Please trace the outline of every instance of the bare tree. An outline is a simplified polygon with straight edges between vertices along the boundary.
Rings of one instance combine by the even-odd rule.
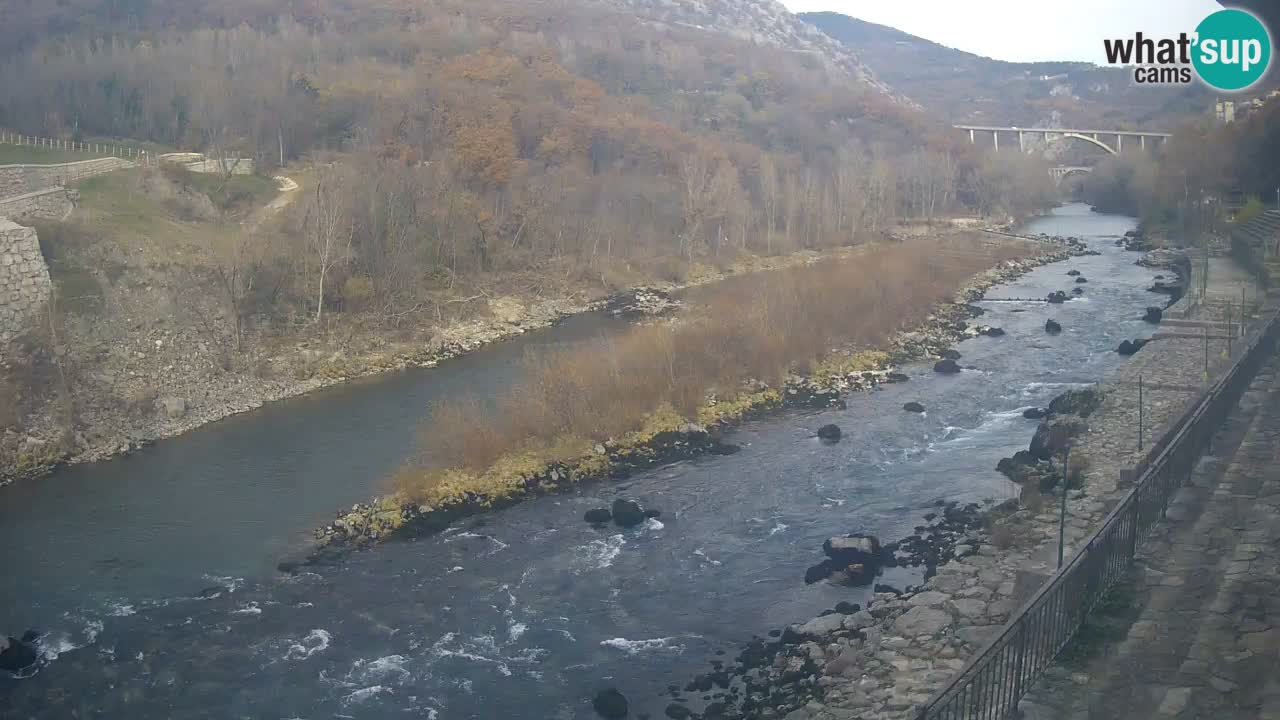
[[[343,202],[338,180],[331,168],[317,168],[315,172],[315,188],[306,211],[304,230],[308,246],[317,263],[316,313],[315,321],[318,325],[322,321],[328,275],[333,269],[349,260],[354,229]]]

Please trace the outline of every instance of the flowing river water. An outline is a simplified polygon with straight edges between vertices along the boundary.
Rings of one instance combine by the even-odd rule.
[[[857,530],[891,540],[909,535],[938,500],[1003,501],[1017,488],[994,470],[997,460],[1025,447],[1036,424],[1020,415],[1072,386],[1099,381],[1124,360],[1113,351],[1121,340],[1151,335],[1141,310],[1163,299],[1146,291],[1154,276],[1113,242],[1136,222],[1071,204],[1028,224],[1025,232],[1080,236],[1102,254],[1049,265],[988,292],[988,298],[1037,297],[1076,287],[1065,271],[1077,268],[1088,280],[1083,297],[1064,304],[988,302],[982,323],[1003,328],[1007,335],[960,342],[964,373],[938,376],[924,363],[903,369],[912,380],[850,397],[847,410],[779,413],[744,425],[727,438],[743,449],[733,456],[709,456],[525,502],[414,541],[393,542],[290,577],[273,571],[282,554],[339,508],[374,494],[382,478],[409,454],[430,400],[463,392],[493,397],[520,378],[520,356],[596,339],[621,325],[592,314],[427,369],[374,379],[269,406],[109,462],[72,468],[44,480],[0,489],[0,536],[6,581],[0,588],[0,621],[11,635],[38,627],[46,662],[29,678],[0,677],[0,717],[590,718],[592,693],[606,685],[621,688],[637,711],[661,717],[664,691],[770,629],[812,617],[840,601],[863,602],[867,591],[803,582],[805,567],[820,560],[823,539]],[[583,511],[631,496],[664,514],[635,530],[597,529],[582,521]],[[846,437],[837,445],[819,444],[813,431],[827,422],[842,426]],[[1063,334],[1048,337],[1042,327],[1049,316],[1063,324]],[[884,579],[900,586],[919,580],[902,570]],[[926,414],[903,412],[906,401],[920,401]]]

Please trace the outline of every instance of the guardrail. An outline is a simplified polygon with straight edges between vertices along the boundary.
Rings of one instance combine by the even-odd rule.
[[[155,156],[148,151],[124,145],[116,144],[83,142],[65,139],[25,135],[6,131],[0,131],[0,144],[30,147],[67,152],[81,152],[103,157],[116,157],[135,161],[143,165],[155,165]]]
[[[1013,715],[1019,700],[1078,631],[1086,617],[1114,584],[1127,575],[1140,541],[1164,515],[1171,497],[1190,475],[1198,457],[1236,405],[1280,336],[1280,312],[1274,312],[1240,351],[1225,374],[1192,403],[1133,470],[1137,482],[1088,541],[1012,618],[918,713],[920,720],[1000,720]]]

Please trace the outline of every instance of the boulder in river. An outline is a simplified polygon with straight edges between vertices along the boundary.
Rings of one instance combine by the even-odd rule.
[[[612,521],[612,512],[607,508],[598,508],[589,510],[584,515],[584,520],[589,523],[596,524],[603,524]]]
[[[996,327],[989,327],[985,326],[979,329],[979,334],[989,337],[1003,337],[1006,333],[1002,328]]]
[[[612,518],[616,524],[622,527],[633,527],[643,523],[646,519],[645,511],[639,503],[633,500],[623,499],[613,500],[611,511]]]
[[[1067,296],[1064,291],[1057,291],[1050,293],[1047,297],[1047,301],[1051,304],[1061,304],[1066,302]]]
[[[879,538],[869,535],[851,535],[842,537],[833,537],[824,542],[823,551],[828,557],[843,564],[856,563],[875,563],[881,549]]]
[[[1069,276],[1077,276],[1081,275],[1081,271],[1077,269],[1071,269],[1073,270],[1069,270],[1066,274]]]
[[[694,717],[694,713],[686,707],[677,703],[670,703],[665,709],[664,713],[666,717],[675,720],[688,720]]]
[[[1149,323],[1158,324],[1162,321],[1163,311],[1160,307],[1154,306],[1150,306],[1146,308],[1143,320]]]
[[[1034,420],[1042,419],[1050,414],[1047,408],[1032,407],[1024,410],[1022,414],[1024,418]]]
[[[829,424],[821,427],[817,430],[817,435],[821,440],[832,443],[837,442],[842,438],[842,430],[837,426],[833,424]]]
[[[1076,287],[1072,289],[1072,294],[1077,296],[1085,294],[1083,288],[1080,287]]]
[[[1057,415],[1070,414],[1087,417],[1100,406],[1103,399],[1102,395],[1095,387],[1082,388],[1069,390],[1059,395],[1052,400],[1048,407],[1049,413]]]
[[[32,644],[38,635],[33,637],[33,633],[29,632],[20,639],[12,637],[0,637],[0,670],[8,671],[15,674],[35,664],[39,658],[38,653]]]
[[[909,380],[909,376],[900,372],[890,372],[885,375],[885,381],[891,383],[907,382]]]
[[[955,360],[943,359],[934,364],[934,372],[945,374],[957,374],[962,370]]]
[[[1140,339],[1131,341],[1129,340],[1122,341],[1117,349],[1117,353],[1123,356],[1131,356],[1135,354],[1147,344],[1148,340]]]
[[[1083,284],[1088,282],[1087,278],[1083,277],[1084,276],[1079,276],[1078,278],[1077,276],[1075,282],[1078,284]]]
[[[925,407],[921,403],[912,401],[904,404],[903,409],[908,412],[919,413],[925,412]]]
[[[1056,335],[1062,332],[1062,325],[1053,319],[1046,320],[1044,328],[1046,333],[1053,335]]]
[[[953,349],[947,349],[942,352],[940,356],[944,359],[957,360],[961,359],[961,354],[957,351]]]
[[[628,701],[622,693],[615,688],[607,688],[597,693],[593,699],[592,706],[598,715],[609,720],[620,720],[627,717],[629,712]]]
[[[1073,438],[1081,433],[1086,427],[1084,423],[1077,418],[1066,416],[1047,419],[1040,424],[1030,443],[1029,451],[1037,460],[1049,460],[1055,456],[1060,455],[1068,446]]]

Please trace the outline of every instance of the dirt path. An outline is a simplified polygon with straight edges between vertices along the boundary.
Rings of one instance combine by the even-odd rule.
[[[267,221],[275,216],[297,198],[299,186],[297,182],[286,176],[276,176],[272,178],[276,183],[280,194],[263,207],[253,212],[242,224],[249,233],[256,232]]]

